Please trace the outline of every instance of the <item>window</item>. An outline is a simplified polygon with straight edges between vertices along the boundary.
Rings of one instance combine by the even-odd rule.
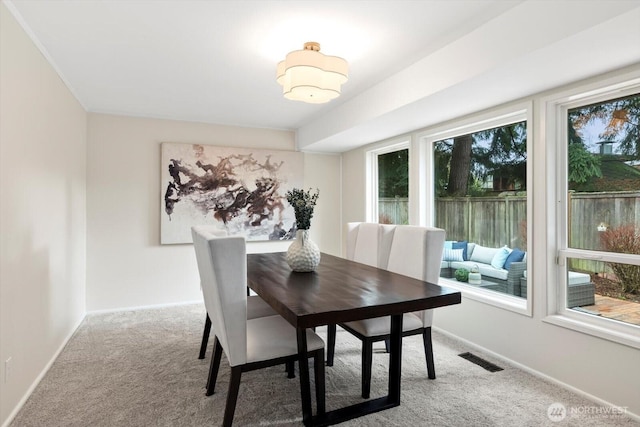
[[[497,305],[507,304],[519,311],[524,308],[531,314],[531,307],[527,299],[529,284],[526,265],[531,260],[527,243],[528,213],[527,181],[528,105],[522,109],[476,118],[475,123],[454,125],[447,129],[435,130],[426,135],[426,164],[434,173],[423,176],[423,192],[430,211],[423,222],[446,230],[447,238],[443,252],[440,275],[450,284]]]
[[[557,288],[550,290],[555,299],[552,305],[552,313],[562,318],[549,321],[572,322],[576,328],[600,336],[639,347],[640,313],[640,84],[636,82],[593,91],[583,95],[572,95],[552,103],[555,107],[555,122],[558,158],[558,262]]]
[[[390,146],[383,149],[370,152],[374,182],[370,217],[370,221],[388,224],[409,224],[409,155],[408,142]]]
[[[567,282],[565,308],[640,326],[640,92],[627,96],[567,109],[566,160],[568,197],[566,211],[568,249],[579,249],[583,251],[567,259],[568,278]],[[574,298],[578,294],[586,294],[586,298]],[[610,308],[623,306],[624,310]]]

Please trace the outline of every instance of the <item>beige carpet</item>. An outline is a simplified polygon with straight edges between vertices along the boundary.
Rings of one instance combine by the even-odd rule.
[[[205,311],[199,304],[168,308],[89,315],[10,426],[215,426],[221,424],[229,377],[228,364],[223,356],[216,394],[210,397],[204,396],[211,346],[204,361],[197,359]],[[405,338],[403,348],[402,406],[344,423],[348,426],[626,426],[640,425],[627,417],[585,413],[598,406],[592,402],[497,360],[488,357],[440,334],[434,333],[434,350],[437,380],[428,380],[420,336]],[[234,420],[237,426],[302,426],[298,378],[287,379],[282,366],[244,373]],[[338,327],[335,367],[327,368],[327,409],[331,409],[360,401],[360,342]],[[386,356],[382,343],[374,354],[372,398],[386,393]],[[468,350],[502,367],[503,371],[492,373],[458,356]],[[562,422],[552,422],[546,413],[553,403],[561,403],[570,413]],[[325,338],[324,327],[318,333]],[[580,415],[571,415],[572,409]]]

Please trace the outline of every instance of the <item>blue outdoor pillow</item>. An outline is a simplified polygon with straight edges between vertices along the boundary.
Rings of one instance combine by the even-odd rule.
[[[464,260],[466,261],[468,260],[467,249],[467,241],[462,241],[458,242],[453,242],[452,245],[452,249],[461,249],[463,250],[462,255]]]
[[[521,262],[524,258],[525,254],[526,253],[518,249],[513,249],[513,250],[509,255],[505,261],[504,263],[504,267],[503,268],[508,270],[512,262]]]

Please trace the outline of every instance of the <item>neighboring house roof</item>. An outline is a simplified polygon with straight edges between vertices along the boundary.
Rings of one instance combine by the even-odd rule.
[[[613,155],[601,155],[601,166],[602,178],[593,178],[584,183],[578,184],[572,183],[569,188],[578,192],[593,192],[616,191],[635,191],[640,190],[640,170],[626,163],[632,159],[627,156]]]

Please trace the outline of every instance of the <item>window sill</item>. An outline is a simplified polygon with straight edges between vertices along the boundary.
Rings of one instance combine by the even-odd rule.
[[[446,278],[440,278],[439,283],[444,286],[460,291],[464,297],[486,304],[527,316],[532,318],[532,308],[529,300],[523,298],[501,293],[491,290],[479,288]]]
[[[566,310],[565,314],[555,314],[549,315],[543,319],[544,322],[590,335],[634,348],[640,349],[640,338],[639,327],[609,319],[597,317],[593,319],[593,315]]]

